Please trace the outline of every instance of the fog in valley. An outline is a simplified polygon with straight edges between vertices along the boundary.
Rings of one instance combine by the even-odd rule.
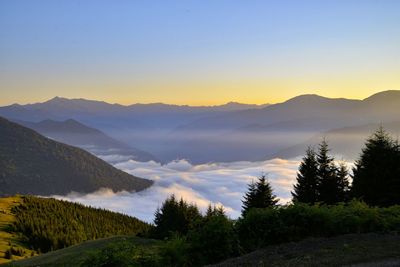
[[[87,205],[109,209],[131,215],[152,223],[155,211],[167,197],[173,194],[178,197],[197,204],[203,212],[209,204],[218,205],[223,205],[228,215],[232,218],[237,218],[240,214],[243,196],[247,189],[248,184],[256,180],[261,174],[266,174],[281,204],[285,204],[291,201],[291,191],[296,178],[296,174],[301,158],[287,160],[277,159],[255,162],[246,161],[226,163],[214,163],[194,165],[185,160],[178,160],[162,165],[153,161],[147,162],[139,162],[131,160],[124,161],[114,164],[114,166],[133,175],[154,180],[155,184],[148,189],[137,193],[121,192],[115,193],[108,189],[103,189],[96,192],[84,195],[76,193],[72,193],[66,196],[53,196],[57,198],[81,203]],[[115,155],[104,157],[109,161],[120,161],[124,156]],[[347,164],[351,168],[351,163]]]
[[[209,204],[223,205],[229,216],[236,219],[240,214],[242,198],[248,184],[262,174],[266,174],[274,189],[275,194],[279,197],[281,203],[287,203],[291,198],[290,191],[294,182],[299,161],[293,160],[274,159],[265,161],[253,162],[212,163],[208,164],[194,165],[185,160],[173,161],[164,165],[152,161],[148,162],[138,162],[131,160],[118,163],[114,166],[133,175],[154,180],[155,184],[148,189],[137,193],[122,192],[114,193],[110,190],[106,189],[86,195],[72,193],[66,196],[54,196],[57,198],[81,203],[87,205],[105,208],[134,216],[149,222],[153,220],[155,211],[169,195],[174,194],[198,205],[201,210],[205,210]],[[115,158],[122,159],[117,154]],[[108,155],[107,160],[113,160]]]

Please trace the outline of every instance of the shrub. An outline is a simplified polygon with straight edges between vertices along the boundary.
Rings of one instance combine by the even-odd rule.
[[[237,224],[237,230],[240,243],[246,251],[250,251],[265,246],[278,243],[295,241],[309,237],[319,237],[355,233],[394,231],[400,231],[400,206],[394,206],[387,208],[370,207],[364,203],[354,200],[347,204],[341,203],[333,206],[300,204],[290,205],[276,209],[255,209],[250,211],[245,217],[240,219]]]
[[[189,245],[185,238],[175,235],[165,242],[165,244],[160,248],[161,266],[192,266],[192,260],[189,254]]]
[[[191,253],[197,263],[202,265],[205,264],[215,263],[234,255],[237,251],[236,238],[232,221],[227,218],[224,214],[217,214],[210,216],[203,219],[196,228],[189,232],[188,239],[191,245]]]

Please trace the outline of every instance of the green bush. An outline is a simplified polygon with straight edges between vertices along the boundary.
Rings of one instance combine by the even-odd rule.
[[[195,262],[201,265],[206,264],[215,263],[234,255],[237,251],[237,239],[235,235],[234,227],[232,221],[227,218],[224,214],[217,214],[204,218],[188,235],[188,239],[190,243],[190,253],[195,260]]]
[[[160,266],[193,266],[193,261],[189,253],[189,243],[185,240],[187,239],[182,237],[175,235],[168,240],[160,249],[160,254],[161,262]]]
[[[290,205],[274,209],[252,209],[245,217],[240,219],[237,224],[237,230],[240,243],[246,251],[250,251],[265,246],[278,243],[295,241],[310,237],[334,236],[343,234],[373,232],[394,231],[400,231],[400,206],[394,206],[387,208],[370,207],[362,202],[356,201],[352,201],[347,204],[342,203],[337,205],[330,206],[324,205],[314,205],[300,204]]]
[[[111,244],[104,248],[98,252],[94,252],[89,255],[84,261],[81,265],[81,267],[132,267],[137,266],[150,267],[163,266],[160,261],[159,256],[155,253],[153,249],[137,246],[125,241]]]

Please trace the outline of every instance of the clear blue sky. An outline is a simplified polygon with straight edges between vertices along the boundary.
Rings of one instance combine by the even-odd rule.
[[[0,0],[0,104],[21,103],[40,101],[56,96],[80,97],[125,103],[146,102],[159,102],[197,104],[216,104],[232,100],[257,103],[280,101],[302,93],[315,93],[335,97],[339,96],[361,98],[380,90],[400,89],[400,0],[345,0],[223,1],[217,0],[203,1],[108,1]]]

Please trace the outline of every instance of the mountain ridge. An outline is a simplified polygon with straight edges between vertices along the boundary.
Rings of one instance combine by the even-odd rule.
[[[0,196],[19,194],[48,195],[63,195],[72,192],[76,192],[87,193],[96,191],[102,188],[109,188],[115,191],[141,191],[152,185],[152,181],[145,179],[136,177],[115,168],[104,161],[81,149],[54,141],[44,137],[35,131],[12,122],[0,117],[0,169]]]
[[[364,99],[329,98],[313,94],[300,95],[283,102],[262,107],[227,110],[223,111],[210,108],[192,108],[188,106],[171,107],[165,106],[137,105],[133,107],[124,107],[124,112],[119,105],[95,109],[91,112],[89,107],[81,109],[68,109],[52,107],[52,111],[41,109],[28,110],[26,106],[16,107],[0,107],[0,114],[13,119],[17,117],[29,121],[38,121],[48,118],[55,120],[75,119],[89,126],[100,130],[106,134],[133,147],[137,147],[154,155],[164,163],[179,158],[184,158],[196,163],[203,163],[211,161],[262,160],[284,149],[297,144],[302,143],[318,133],[340,128],[375,123],[395,121],[400,117],[400,91],[390,90],[377,93]],[[235,107],[235,103],[227,104]]]
[[[125,155],[124,159],[131,159],[137,161],[159,161],[156,157],[147,152],[132,147],[110,137],[101,131],[97,129],[88,126],[76,120],[72,119],[61,121],[47,119],[39,122],[14,121],[20,124],[32,129],[47,137],[60,142],[79,147],[92,153],[99,156],[116,155]]]

